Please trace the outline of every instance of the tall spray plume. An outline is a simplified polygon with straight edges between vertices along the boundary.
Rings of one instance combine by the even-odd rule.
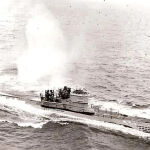
[[[62,31],[61,30],[57,21],[51,13],[45,7],[40,5],[41,6],[36,6],[31,13],[31,17],[28,21],[26,28],[26,35],[28,46],[27,50],[26,51],[23,56],[18,61],[18,76],[20,81],[29,83],[38,81],[46,75],[49,79],[51,85],[63,84],[63,75],[66,69],[65,65],[66,61],[67,53],[65,50],[65,42]]]

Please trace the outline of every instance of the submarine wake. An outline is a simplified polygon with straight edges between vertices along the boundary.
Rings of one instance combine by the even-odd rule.
[[[60,110],[46,109],[39,107],[40,106],[36,104],[36,100],[34,104],[30,104],[29,102],[21,100],[18,98],[9,97],[2,95],[4,96],[0,96],[1,101],[0,102],[0,106],[1,110],[9,110],[7,111],[13,114],[11,115],[17,115],[17,117],[11,116],[0,120],[1,122],[5,122],[14,123],[21,127],[26,127],[41,128],[46,124],[49,122],[59,123],[63,125],[66,125],[71,122],[84,124],[89,126],[90,127],[98,129],[101,131],[105,131],[119,134],[123,134],[128,136],[135,137],[149,141],[150,137],[150,133],[145,133],[141,131],[134,129],[126,127],[125,126],[107,122],[102,121],[95,117],[77,113]]]

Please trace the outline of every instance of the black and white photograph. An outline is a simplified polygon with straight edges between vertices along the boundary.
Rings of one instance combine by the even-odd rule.
[[[0,150],[150,150],[150,0],[1,0],[0,3]]]

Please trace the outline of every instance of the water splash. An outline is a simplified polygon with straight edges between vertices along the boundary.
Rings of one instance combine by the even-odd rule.
[[[18,66],[19,80],[26,83],[35,82],[46,76],[50,82],[51,85],[61,84],[62,85],[64,81],[63,80],[63,75],[67,68],[65,64],[66,62],[67,53],[65,47],[65,40],[62,32],[56,19],[51,13],[50,11],[45,8],[45,6],[39,5],[37,5],[33,10],[31,13],[31,17],[28,21],[26,28],[26,35],[28,46],[28,48],[23,57],[21,57],[18,61]]]

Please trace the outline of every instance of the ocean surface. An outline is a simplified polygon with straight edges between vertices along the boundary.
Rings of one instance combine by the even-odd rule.
[[[150,29],[150,20],[149,3],[137,1],[135,5],[134,0],[123,2],[118,1],[114,2],[109,1],[71,0],[19,0],[5,0],[5,2],[0,2],[0,97],[0,150],[24,150],[28,149],[37,150],[132,150],[150,150],[150,145],[146,142],[144,133],[139,133],[134,130],[112,124],[108,124],[100,121],[92,120],[78,114],[59,110],[45,109],[40,107],[39,93],[51,87],[56,88],[65,84],[74,88],[85,88],[91,95],[89,99],[90,103],[94,105],[101,105],[106,109],[108,109],[132,116],[137,116],[150,119]]]

